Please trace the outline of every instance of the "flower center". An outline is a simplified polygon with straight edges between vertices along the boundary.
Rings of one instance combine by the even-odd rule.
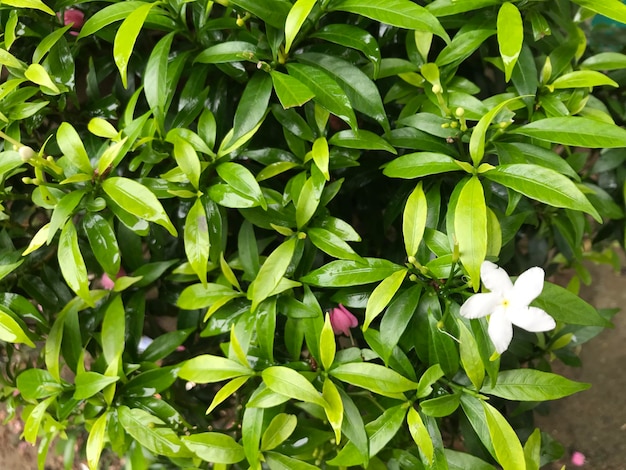
[[[502,305],[505,309],[509,307],[510,302],[509,300],[505,298],[504,300],[503,298]]]

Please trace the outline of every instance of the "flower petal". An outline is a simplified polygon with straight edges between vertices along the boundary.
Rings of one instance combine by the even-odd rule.
[[[484,285],[486,287],[491,291],[496,293],[503,294],[510,291],[513,287],[513,285],[506,271],[490,261],[484,261],[481,266],[481,278]]]
[[[506,351],[513,337],[513,328],[511,323],[502,309],[498,308],[494,314],[492,314],[489,320],[488,331],[489,336],[495,347],[497,352],[501,354]]]
[[[466,318],[471,319],[479,318],[491,314],[502,301],[502,297],[496,293],[478,293],[470,297],[460,308],[460,315]]]
[[[527,270],[518,277],[513,288],[513,291],[511,295],[511,301],[517,305],[527,306],[542,293],[544,283],[545,273],[543,269],[539,267],[534,267]]]
[[[556,326],[556,322],[550,315],[540,308],[532,307],[512,307],[507,310],[508,319],[515,325],[529,332],[540,332],[552,330]]]

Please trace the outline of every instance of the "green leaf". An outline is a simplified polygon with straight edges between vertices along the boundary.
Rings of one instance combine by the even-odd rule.
[[[316,96],[304,83],[292,76],[274,70],[270,72],[274,89],[283,108],[286,109],[293,107],[298,107],[303,105]]]
[[[410,179],[452,171],[458,171],[462,168],[457,164],[457,160],[445,154],[429,152],[417,152],[400,156],[384,166],[383,172],[386,176],[399,178]]]
[[[626,68],[626,55],[618,52],[601,52],[590,57],[584,60],[580,65],[581,68],[590,70],[605,71],[617,70]]]
[[[266,462],[271,470],[317,470],[319,467],[310,464],[282,454],[274,452],[267,452],[264,456]]]
[[[458,407],[460,403],[460,394],[456,393],[457,394],[448,394],[420,402],[420,408],[425,415],[435,417],[443,417],[448,416],[454,412]]]
[[[430,310],[428,312],[429,336],[429,343],[428,347],[429,360],[431,364],[438,363],[445,374],[448,378],[452,378],[458,370],[459,366],[459,353],[457,349],[457,343],[444,328],[435,313]],[[438,372],[436,369],[433,373]]]
[[[267,209],[267,204],[260,187],[253,175],[248,169],[241,165],[233,162],[226,162],[217,166],[216,170],[220,177],[229,185],[238,192],[245,195],[256,202],[265,210]]]
[[[89,290],[89,281],[86,266],[79,248],[76,229],[72,221],[68,220],[63,229],[60,236],[57,254],[59,266],[64,279],[72,290],[88,304],[92,306],[93,302]]]
[[[262,436],[260,450],[265,451],[272,450],[289,438],[296,428],[297,424],[297,417],[294,415],[283,413],[279,413],[272,419]]]
[[[609,86],[618,87],[617,83],[604,74],[597,71],[589,70],[580,70],[564,74],[556,78],[549,86],[554,89],[580,88],[584,88],[607,85]]]
[[[330,375],[340,380],[385,396],[397,397],[401,393],[411,390],[416,390],[418,384],[406,378],[395,371],[381,365],[364,362],[342,364],[334,368],[330,371]],[[377,380],[371,380],[374,376]]]
[[[577,295],[562,287],[545,281],[542,293],[532,304],[542,309],[547,312],[557,321],[573,325],[597,326],[608,327],[612,324],[599,315],[597,310],[594,307],[583,300]]]
[[[315,213],[320,203],[326,181],[323,173],[315,166],[311,168],[311,175],[306,181],[302,187],[296,203],[296,223],[298,228],[301,228],[308,223]]]
[[[261,19],[266,23],[276,28],[280,29],[284,28],[286,19],[292,5],[288,1],[280,0],[265,0],[262,2],[255,0],[230,0],[230,3],[251,13]]]
[[[454,216],[454,223],[455,237],[458,242],[460,259],[468,273],[473,289],[477,292],[480,286],[480,267],[487,254],[487,213],[483,187],[478,177],[472,176],[465,184],[460,192]]]
[[[105,444],[105,438],[108,418],[109,416],[109,412],[104,412],[92,425],[87,439],[86,448],[86,454],[89,470],[97,470],[99,467],[99,462],[100,456]]]
[[[267,387],[274,392],[287,397],[325,407],[326,402],[312,384],[301,374],[290,368],[282,366],[273,366],[263,370],[262,375],[263,380]]]
[[[497,35],[500,52],[504,65],[505,71],[505,79],[508,83],[522,48],[524,33],[524,29],[521,14],[517,7],[511,2],[504,2],[499,10],[497,20]]]
[[[472,30],[458,33],[454,38],[439,54],[435,62],[440,67],[452,64],[456,65],[462,62],[473,54],[485,41],[497,32],[492,29],[472,29]]]
[[[533,432],[528,438],[524,446],[524,451],[526,466],[526,470],[539,470],[541,463],[541,433],[539,428],[535,428]]]
[[[88,156],[80,137],[72,125],[66,122],[62,122],[57,131],[57,142],[59,147],[62,152],[68,159],[74,167],[85,173],[90,175],[94,173]]]
[[[452,449],[444,449],[444,454],[447,461],[449,470],[465,470],[469,469],[476,470],[497,470],[494,466],[489,464],[482,460],[470,454],[464,452],[451,450]],[[526,469],[530,470],[530,468]]]
[[[626,23],[626,6],[619,0],[606,0],[599,2],[592,0],[573,0],[573,2],[587,9],[621,23]]]
[[[477,167],[484,157],[486,133],[494,118],[507,106],[513,102],[524,97],[518,96],[504,101],[495,106],[489,112],[483,116],[473,130],[470,140],[469,147],[470,154],[475,167]]]
[[[427,9],[437,17],[448,16],[480,9],[489,6],[500,4],[501,0],[464,0],[463,2],[459,2],[456,0],[436,0],[427,6]]]
[[[186,447],[201,459],[212,464],[235,464],[245,459],[245,454],[242,446],[235,441],[231,436],[217,432],[205,432],[181,437],[181,439]]]
[[[43,2],[40,0],[3,0],[3,4],[14,7],[19,8],[32,9],[36,9],[44,12],[54,16],[55,12],[51,9]]]
[[[485,368],[482,361],[475,337],[462,320],[460,318],[456,320],[459,330],[459,339],[460,357],[461,363],[465,372],[472,383],[477,390],[481,388],[485,375]]]
[[[204,50],[195,58],[194,62],[199,63],[214,64],[245,61],[243,60],[255,62],[257,53],[257,47],[249,42],[241,41],[226,41],[210,47]]]
[[[423,237],[427,219],[428,209],[426,198],[421,181],[420,181],[408,198],[405,205],[402,222],[403,234],[405,249],[408,257],[414,257],[416,254]]]
[[[175,34],[171,32],[159,40],[152,50],[146,66],[143,83],[146,100],[155,117],[159,123],[160,127],[163,127],[164,116],[169,93],[167,80],[168,78],[168,59],[172,42]]]
[[[118,418],[120,423],[126,432],[136,440],[140,444],[155,454],[168,457],[181,458],[188,458],[194,456],[187,449],[183,443],[174,431],[168,427],[166,427],[166,423],[144,410],[137,408],[130,409],[126,406],[120,406],[117,410]]]
[[[247,376],[241,376],[233,379],[226,384],[215,394],[213,399],[211,403],[206,412],[206,414],[210,414],[217,406],[226,400],[230,398],[248,381],[249,377]]]
[[[344,260],[333,261],[309,273],[300,279],[304,283],[315,286],[332,287],[346,287],[367,284],[379,281],[388,277],[393,273],[405,269],[402,267],[385,259],[371,258],[364,258],[364,262]]]
[[[418,383],[417,398],[424,398],[432,393],[432,385],[444,376],[444,372],[440,364],[435,363],[426,370],[422,375]]]
[[[197,199],[189,211],[185,220],[184,233],[184,245],[187,258],[193,270],[197,275],[203,286],[207,284],[207,267],[209,256],[210,243],[206,213],[203,205],[200,199]]]
[[[145,2],[129,0],[124,2],[112,4],[94,13],[94,15],[89,17],[81,29],[78,39],[80,39],[93,34],[99,31],[103,28],[117,21],[122,20],[127,17],[140,6],[145,5]]]
[[[380,323],[380,342],[385,345],[390,355],[394,348],[399,342],[413,316],[421,295],[422,287],[418,284],[400,292],[392,301],[389,305]],[[387,363],[389,357],[383,357],[383,360]]]
[[[314,101],[331,113],[343,120],[355,131],[358,127],[357,120],[350,102],[346,94],[334,79],[327,73],[319,68],[308,65],[293,63],[288,63],[287,68],[289,75],[297,79],[313,92],[315,96]]]
[[[517,436],[511,426],[501,414],[494,407],[483,401],[481,401],[486,416],[486,420],[498,463],[502,466],[504,470],[525,470],[526,468],[522,446]]]
[[[66,194],[61,198],[55,207],[49,225],[47,239],[49,245],[58,229],[65,225],[66,222],[70,217],[82,199],[86,192],[85,190],[77,190]]]
[[[222,357],[205,354],[197,356],[182,363],[180,370],[178,372],[178,376],[185,380],[197,383],[212,383],[235,378],[237,377],[253,375],[253,370],[240,364],[241,363]]]
[[[400,405],[386,409],[385,412],[365,426],[367,434],[369,438],[369,457],[372,457],[379,453],[397,433],[401,427],[407,412],[407,404],[404,403]],[[360,465],[364,463],[364,459],[352,442],[348,442],[345,446],[334,459],[327,461],[328,465],[339,466],[345,466]]]
[[[84,400],[92,397],[109,385],[113,384],[119,380],[119,376],[110,377],[94,372],[83,372],[77,374],[75,380],[76,388],[73,397],[76,400]]]
[[[296,249],[297,238],[290,238],[284,242],[269,255],[261,267],[255,279],[248,288],[248,297],[252,302],[252,312],[264,300],[270,296],[285,274],[291,262],[291,260]]]
[[[177,232],[159,201],[154,194],[148,188],[133,180],[122,177],[109,177],[102,183],[102,187],[105,193],[121,208],[127,212],[138,217],[162,226],[167,229],[172,236],[177,236]]]
[[[288,54],[295,38],[314,6],[317,0],[297,0],[289,12],[284,26],[285,38],[285,54]]]
[[[397,154],[396,149],[385,140],[371,131],[363,130],[354,131],[352,130],[344,130],[334,134],[329,141],[330,144],[340,147],[364,150],[379,150],[386,151],[395,155]]]
[[[362,328],[365,332],[371,323],[383,310],[387,306],[401,286],[405,278],[408,271],[406,268],[395,272],[383,280],[372,292],[367,303],[364,323]]]
[[[487,384],[480,389],[481,393],[493,395],[509,400],[522,401],[542,401],[558,399],[588,389],[591,385],[586,383],[576,382],[556,374],[541,371],[532,369],[519,369],[513,370],[501,371],[498,375],[497,380],[495,385]]]
[[[512,164],[510,165],[502,165],[484,173],[485,177],[523,194],[528,197],[552,206],[571,209],[585,212],[593,216],[600,223],[601,217],[590,202],[571,180],[556,171],[536,165],[528,164]]]
[[[319,170],[324,176],[327,181],[330,180],[329,169],[329,162],[330,158],[329,147],[329,143],[324,136],[319,138],[315,139],[312,146],[311,154],[316,166]]]
[[[257,71],[249,81],[242,95],[236,110],[234,118],[234,132],[229,142],[234,143],[254,129],[263,119],[267,113],[268,105],[272,90],[272,80],[269,74],[262,71]]]
[[[138,7],[125,18],[118,30],[115,37],[113,48],[114,61],[119,70],[123,86],[127,89],[127,67],[137,38],[150,11],[155,4],[151,3],[147,3]]]
[[[117,294],[110,302],[105,311],[102,324],[101,339],[103,354],[107,364],[112,364],[120,360],[125,347],[125,328],[126,322],[125,311],[121,296]]]
[[[356,253],[341,237],[325,229],[319,228],[308,228],[307,234],[312,243],[318,248],[324,252],[336,258],[357,261],[363,261],[363,258]]]
[[[109,222],[100,215],[96,213],[87,213],[83,219],[83,226],[87,235],[89,244],[96,259],[105,272],[110,278],[114,279],[120,270],[121,256],[115,233]]]
[[[429,433],[416,409],[410,406],[407,417],[407,422],[410,434],[418,447],[421,453],[426,459],[429,464],[433,461],[434,451],[433,443]]]
[[[54,82],[53,82],[45,68],[41,65],[36,63],[31,63],[28,67],[24,72],[24,77],[34,83],[51,91],[59,95],[60,91]]]
[[[168,134],[168,138],[173,142],[173,153],[179,168],[183,172],[195,189],[198,189],[201,172],[201,163],[196,151],[189,141],[186,139],[175,135],[171,137]]]
[[[335,384],[328,378],[325,378],[323,386],[323,391],[322,395],[327,404],[325,407],[325,412],[329,422],[335,434],[335,442],[341,442],[341,431],[343,420],[344,408],[340,393]]]
[[[612,124],[581,117],[568,116],[542,119],[520,127],[511,131],[543,141],[587,148],[611,148],[626,147],[626,130]]]
[[[320,358],[323,368],[328,371],[331,367],[334,361],[336,350],[336,344],[335,337],[331,323],[329,314],[327,313],[325,317],[325,321],[320,336]]]
[[[332,77],[336,80],[348,97],[353,108],[363,113],[376,121],[382,126],[385,131],[389,131],[390,129],[386,114],[379,91],[374,82],[357,67],[342,59],[330,55],[311,52],[298,54],[298,61],[303,62],[309,65],[322,68]]]
[[[209,307],[226,297],[233,298],[239,297],[243,294],[234,290],[230,287],[220,284],[212,283],[204,284],[198,283],[187,287],[183,290],[176,304],[179,307],[186,310],[194,310]]]
[[[360,51],[372,62],[377,70],[381,61],[381,54],[379,46],[375,38],[368,32],[358,27],[348,24],[328,24],[311,35],[311,37],[325,40],[346,47],[352,48]],[[375,79],[378,73],[374,73]]]
[[[64,390],[62,385],[53,377],[51,373],[46,370],[36,369],[26,369],[17,376],[16,385],[22,397],[27,400],[39,400],[50,396],[59,394]]]
[[[441,37],[447,42],[449,42],[449,37],[435,16],[426,9],[408,0],[337,0],[331,4],[331,9],[348,12],[363,16],[387,24],[401,28],[420,31],[429,32]]]

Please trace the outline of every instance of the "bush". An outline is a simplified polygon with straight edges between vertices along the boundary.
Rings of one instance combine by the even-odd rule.
[[[613,122],[624,118],[616,88],[626,66],[625,54],[587,50],[588,20],[595,12],[626,23],[626,8],[619,1],[381,0],[235,0],[90,2],[5,0],[0,8],[3,33],[0,117],[4,149],[0,156],[0,337],[4,353],[2,396],[11,411],[23,405],[24,440],[40,443],[40,469],[53,438],[79,443],[91,470],[103,457],[125,456],[132,468],[243,468],[298,469],[340,467],[394,468],[535,469],[561,456],[563,449],[533,426],[533,410],[540,404],[589,387],[550,372],[553,358],[576,366],[579,346],[608,326],[612,311],[597,311],[577,296],[579,282],[590,282],[583,259],[618,264],[611,243],[623,240],[623,197],[626,132]],[[543,279],[565,266],[577,272],[567,290]],[[520,276],[514,286],[499,265]]]

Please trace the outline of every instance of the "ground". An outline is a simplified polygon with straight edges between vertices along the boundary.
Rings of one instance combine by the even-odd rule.
[[[554,363],[555,370],[571,379],[591,383],[591,389],[551,403],[551,412],[546,416],[538,418],[538,425],[565,446],[566,456],[551,468],[558,470],[565,464],[569,470],[626,470],[626,403],[624,396],[626,389],[626,313],[618,313],[614,319],[615,328],[606,330],[584,346],[581,355],[583,365],[580,369],[567,367]],[[609,267],[589,265],[593,278],[593,287],[582,289],[581,295],[597,308],[626,307],[626,274],[616,275]],[[37,449],[18,439],[22,430],[20,422],[12,422],[0,428],[0,469],[15,470],[33,470],[37,468],[36,457]],[[62,459],[51,451],[47,470],[63,470]],[[583,466],[575,466],[570,459],[575,451],[582,453],[586,461]]]

